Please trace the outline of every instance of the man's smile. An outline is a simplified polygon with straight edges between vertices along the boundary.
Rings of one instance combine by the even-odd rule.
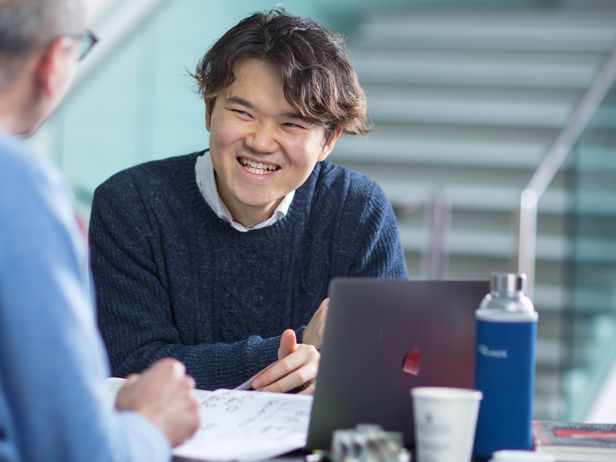
[[[256,174],[263,175],[270,174],[280,169],[281,167],[275,164],[255,161],[244,157],[238,157],[238,162],[251,173]]]

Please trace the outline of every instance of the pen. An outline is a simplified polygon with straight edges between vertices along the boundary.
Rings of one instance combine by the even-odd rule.
[[[278,363],[278,361],[275,361],[275,362],[269,365],[254,375],[249,379],[241,384],[235,388],[233,389],[236,390],[252,390],[252,388],[251,384],[255,377],[256,377]]]

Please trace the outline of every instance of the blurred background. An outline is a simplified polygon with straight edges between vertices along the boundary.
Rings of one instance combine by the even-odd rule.
[[[309,17],[344,35],[367,95],[375,131],[364,138],[342,137],[330,159],[368,174],[382,185],[395,208],[412,278],[487,278],[492,271],[524,271],[529,274],[530,290],[540,317],[537,355],[536,418],[616,422],[616,373],[612,373],[616,348],[616,1],[336,0],[289,0],[283,4],[290,13]],[[30,142],[57,161],[73,185],[79,210],[86,220],[94,188],[117,171],[144,161],[188,153],[208,147],[203,104],[188,73],[214,41],[244,16],[276,5],[262,0],[219,2],[200,0],[100,0],[94,6],[92,28],[102,40],[83,63],[76,84],[63,107]]]

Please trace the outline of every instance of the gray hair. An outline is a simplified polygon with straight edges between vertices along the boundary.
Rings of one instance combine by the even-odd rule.
[[[85,10],[82,0],[0,0],[0,90],[6,82],[11,80],[19,70],[25,59],[33,52],[49,45],[55,39],[64,35],[81,33],[84,26]]]

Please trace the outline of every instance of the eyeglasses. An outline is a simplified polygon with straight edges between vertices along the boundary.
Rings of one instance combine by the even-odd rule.
[[[70,34],[66,36],[70,38],[79,41],[79,61],[83,60],[87,56],[94,46],[99,40],[97,36],[90,30],[86,30],[83,34]]]

